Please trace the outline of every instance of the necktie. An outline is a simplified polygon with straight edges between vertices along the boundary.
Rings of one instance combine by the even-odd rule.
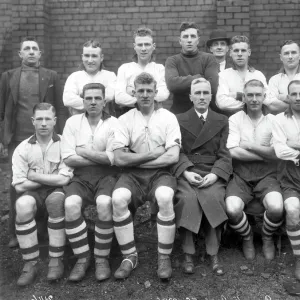
[[[204,126],[205,121],[203,115],[201,115],[200,118],[201,121]]]

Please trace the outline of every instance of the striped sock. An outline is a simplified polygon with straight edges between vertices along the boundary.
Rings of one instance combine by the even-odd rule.
[[[134,233],[132,216],[131,215],[129,210],[125,215],[121,217],[117,217],[113,216],[115,234],[119,244],[122,254],[127,256],[128,255],[134,253],[136,253],[136,250],[134,238]]]
[[[262,231],[264,236],[268,238],[271,238],[274,232],[282,225],[283,221],[282,219],[279,223],[275,223],[268,218],[267,213],[265,210],[264,217],[263,226]]]
[[[94,253],[95,257],[103,258],[107,258],[109,256],[113,237],[113,222],[112,220],[108,221],[104,221],[98,220],[95,226],[95,242]]]
[[[64,253],[64,248],[66,239],[65,226],[65,221],[64,217],[54,218],[49,217],[48,220],[48,224],[49,244],[49,256],[53,258],[63,257]]]
[[[163,216],[159,213],[157,215],[157,222],[158,242],[158,253],[163,254],[170,255],[172,251],[174,241],[175,237],[175,214],[171,214],[173,215],[167,217]]]
[[[71,221],[65,221],[66,233],[67,236],[70,242],[72,249],[74,253],[77,258],[86,258],[90,255],[90,251],[87,236],[87,226],[85,221],[81,215],[77,220]]]
[[[243,239],[248,240],[250,239],[251,233],[252,231],[249,223],[248,222],[246,214],[243,211],[243,215],[241,219],[236,224],[230,223],[233,221],[229,220],[229,226],[240,234],[243,238]]]
[[[27,261],[37,260],[39,256],[39,251],[37,235],[37,228],[36,224],[35,219],[30,219],[29,221],[23,222],[16,222],[15,226],[16,228],[16,233],[19,244],[23,259]]]
[[[291,243],[292,248],[294,256],[298,259],[300,258],[300,223],[296,225],[286,225],[287,234]]]

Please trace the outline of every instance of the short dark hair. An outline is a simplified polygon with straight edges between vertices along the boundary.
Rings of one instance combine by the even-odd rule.
[[[86,41],[83,45],[83,47],[87,47],[98,48],[102,49],[101,46],[100,42],[98,40],[94,40],[93,39]]]
[[[82,93],[82,96],[84,99],[85,93],[87,90],[98,89],[102,91],[103,98],[105,98],[105,86],[103,84],[99,83],[89,83],[85,85],[84,85]]]
[[[135,31],[134,32],[133,37],[134,41],[137,36],[141,37],[148,36],[149,36],[153,38],[153,33],[151,29],[147,27],[140,27]]]
[[[55,116],[56,114],[56,110],[54,106],[49,103],[45,102],[41,102],[43,103],[39,103],[35,105],[34,104],[33,110],[33,114],[34,116],[36,111],[40,111],[51,110]]]
[[[23,37],[21,40],[20,45],[20,49],[21,51],[24,42],[28,41],[32,41],[37,43],[38,44],[38,48],[39,46],[38,42],[35,37],[31,36],[25,36],[27,37]]]
[[[300,47],[299,43],[293,40],[285,40],[280,46],[280,51],[281,51],[283,47],[287,45],[296,44],[298,47],[300,51]]]
[[[291,91],[289,90],[291,85],[296,84],[296,85],[300,85],[300,80],[292,80],[288,85],[287,90],[288,88],[288,93]]]
[[[180,26],[180,33],[190,28],[193,28],[197,30],[198,37],[200,34],[199,29],[195,22],[182,22]]]
[[[153,76],[150,74],[146,72],[143,72],[137,76],[134,81],[134,86],[136,87],[137,84],[150,84],[154,83],[154,87],[156,88],[157,83]]]
[[[252,79],[252,80],[247,81],[244,86],[244,90],[248,87],[262,87],[265,91],[265,87],[264,85],[261,81],[256,79]]]
[[[230,41],[230,44],[231,46],[236,43],[241,43],[243,42],[248,44],[248,45],[250,49],[250,42],[247,36],[241,35],[235,35],[237,36],[233,36]]]

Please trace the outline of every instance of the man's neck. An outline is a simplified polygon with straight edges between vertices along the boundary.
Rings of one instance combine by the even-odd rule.
[[[262,110],[256,111],[251,111],[247,109],[247,113],[251,120],[256,120],[260,119],[263,114]]]
[[[53,133],[49,134],[51,135],[44,136],[40,136],[37,132],[36,134],[36,138],[39,144],[44,145],[48,145],[51,140],[53,136]]]
[[[220,57],[216,57],[215,55],[216,60],[219,64],[225,61],[225,56]]]
[[[298,65],[294,68],[288,68],[284,67],[285,72],[289,78],[290,76],[292,77],[296,75],[299,68],[299,65]]]
[[[294,116],[297,120],[300,120],[300,111],[296,111],[293,109],[291,109]]]
[[[237,66],[236,64],[236,70],[238,70],[240,72],[246,72],[248,69],[248,64],[246,64],[242,66]]]
[[[147,117],[151,116],[154,110],[154,104],[150,107],[140,107],[139,109],[143,116]]]
[[[96,126],[98,124],[102,117],[103,113],[101,111],[101,114],[97,116],[93,117],[95,116],[88,116],[87,118],[90,125],[91,126]]]
[[[193,56],[197,54],[198,53],[198,49],[197,48],[194,52],[190,52],[184,51],[182,48],[182,54],[189,56]]]
[[[139,66],[140,65],[142,67],[146,67],[146,65],[150,63],[150,60],[141,60],[139,57],[137,62]]]
[[[39,62],[33,64],[29,64],[24,62],[22,64],[27,67],[34,68],[38,68],[39,66]]]

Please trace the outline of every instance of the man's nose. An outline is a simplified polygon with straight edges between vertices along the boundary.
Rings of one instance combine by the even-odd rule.
[[[88,62],[92,62],[93,60],[91,56],[89,56],[88,61]]]
[[[144,50],[146,49],[145,45],[143,44],[141,49]]]
[[[43,119],[42,124],[42,126],[45,126],[46,125],[46,121],[47,120]]]
[[[95,98],[92,98],[91,104],[96,104],[96,102]]]
[[[289,53],[288,57],[291,58],[292,58],[292,53]]]

